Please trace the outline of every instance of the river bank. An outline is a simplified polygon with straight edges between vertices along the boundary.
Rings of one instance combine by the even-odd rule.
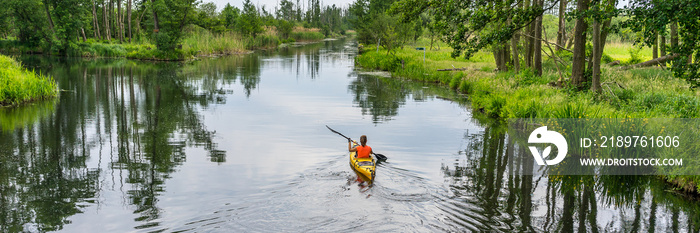
[[[0,106],[12,106],[27,102],[55,97],[58,92],[57,86],[51,77],[42,75],[26,69],[22,67],[20,63],[7,56],[0,55]]]
[[[127,42],[119,43],[115,40],[111,41],[97,41],[91,39],[73,44],[64,52],[55,51],[41,46],[28,47],[11,38],[4,40],[0,39],[0,53],[9,54],[38,54],[79,57],[123,58],[141,60],[174,61],[190,60],[196,57],[205,56],[240,54],[248,53],[253,50],[264,49],[273,49],[284,43],[307,42],[316,42],[321,41],[326,37],[316,29],[306,29],[300,28],[293,30],[288,39],[281,39],[274,30],[269,30],[255,37],[245,37],[233,32],[214,34],[200,27],[190,26],[185,29],[186,36],[174,51],[160,51],[149,39],[138,39],[131,43]]]
[[[468,60],[460,58],[454,59],[449,56],[451,49],[445,46],[435,50],[427,49],[425,53],[410,46],[395,51],[393,55],[382,49],[375,49],[374,45],[369,45],[364,53],[356,57],[356,64],[366,68],[390,71],[394,76],[418,81],[442,84],[460,93],[468,95],[474,109],[490,117],[503,120],[511,118],[700,118],[700,99],[698,91],[692,89],[685,81],[673,77],[671,71],[660,68],[647,68],[626,70],[605,66],[602,73],[603,94],[595,94],[588,91],[579,91],[567,88],[559,88],[552,85],[560,78],[560,73],[552,62],[545,62],[543,76],[537,76],[529,70],[517,73],[511,71],[503,72],[494,72],[495,64],[491,54],[483,51]],[[697,194],[700,177],[695,176],[661,177],[661,178],[688,192]],[[624,57],[624,54],[607,54],[617,58]],[[457,71],[438,71],[438,69],[451,69]],[[606,53],[614,53],[606,49]]]

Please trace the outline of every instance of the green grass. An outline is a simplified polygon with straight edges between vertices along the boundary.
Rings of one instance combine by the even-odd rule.
[[[22,68],[18,62],[6,56],[0,55],[0,106],[16,105],[27,102],[54,97],[58,94],[57,86],[55,82],[50,78],[26,69]]]
[[[254,37],[240,35],[234,32],[230,31],[219,34],[214,34],[205,29],[195,25],[189,25],[184,28],[183,38],[180,44],[182,46],[172,51],[161,51],[145,37],[139,37],[138,42],[118,44],[114,41],[97,41],[90,39],[85,42],[76,42],[69,47],[63,55],[77,57],[124,57],[133,59],[152,60],[186,60],[198,56],[205,56],[217,54],[231,54],[244,53],[250,50],[275,48],[282,42],[275,30],[268,27],[266,31]],[[9,53],[53,53],[40,48],[30,48],[21,44],[14,38],[0,40],[0,52]],[[324,35],[317,29],[295,28],[287,42],[306,42],[324,40]]]
[[[493,72],[495,66],[491,52],[481,51],[468,60],[460,58],[454,59],[449,56],[451,49],[442,43],[439,50],[427,50],[423,63],[423,51],[417,51],[414,47],[429,47],[429,41],[422,39],[415,44],[395,51],[395,56],[382,49],[376,52],[376,46],[370,45],[364,46],[364,53],[356,57],[356,64],[366,68],[391,71],[394,76],[432,83],[442,84],[461,93],[468,94],[474,109],[490,117],[504,120],[509,118],[700,118],[700,92],[691,88],[687,82],[673,77],[672,71],[652,67],[639,69],[623,70],[603,65],[601,79],[603,90],[601,94],[554,87],[548,83],[558,81],[559,75],[551,61],[545,60],[543,76],[538,77],[528,70],[519,73],[509,72]],[[633,45],[614,43],[606,46],[605,53],[616,59],[628,61],[632,59],[629,50]],[[690,185],[700,189],[700,176],[663,177],[682,187]],[[638,56],[643,60],[651,59],[651,49],[641,49]],[[468,71],[454,71],[440,72],[436,69],[453,68],[467,67]],[[564,73],[565,78],[569,71],[565,68]]]
[[[622,43],[616,42],[610,43],[606,43],[604,53],[612,58],[612,60],[618,60],[626,64],[634,63],[635,64],[639,62],[630,62],[632,53],[636,50],[639,50],[638,55],[638,60],[645,61],[653,59],[652,48],[646,47],[639,48],[639,46],[633,46],[629,43]]]
[[[298,42],[302,42],[315,41],[322,40],[326,37],[320,32],[316,31],[295,31],[291,32],[290,37],[291,38]]]
[[[185,30],[187,35],[183,40],[183,50],[189,54],[196,55],[228,54],[242,53],[246,51],[248,47],[246,45],[244,37],[232,32],[226,32],[219,35],[215,35],[205,29],[190,24]]]

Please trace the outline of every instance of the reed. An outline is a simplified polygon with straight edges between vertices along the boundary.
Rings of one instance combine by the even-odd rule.
[[[18,105],[22,103],[54,97],[58,94],[57,85],[52,78],[34,72],[21,67],[20,63],[7,56],[0,55],[0,105],[5,106]]]

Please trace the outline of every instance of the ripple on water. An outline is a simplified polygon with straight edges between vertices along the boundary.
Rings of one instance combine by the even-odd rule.
[[[448,197],[448,191],[438,184],[432,185],[424,179],[410,171],[394,167],[389,163],[379,164],[378,169],[380,173],[372,187],[357,182],[355,174],[341,157],[333,161],[321,163],[285,183],[259,194],[240,197],[231,197],[228,203],[203,215],[183,222],[182,226],[173,228],[174,231],[215,231],[229,232],[233,231],[272,232],[342,232],[373,231],[428,232],[444,231],[448,232],[494,230],[483,225],[495,223],[482,215],[483,210],[466,198]]]

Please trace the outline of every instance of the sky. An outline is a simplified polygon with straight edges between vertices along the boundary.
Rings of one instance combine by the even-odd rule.
[[[229,3],[233,6],[241,9],[243,5],[243,0],[202,0],[202,3],[212,2],[217,5],[217,11],[221,11],[226,4]],[[279,0],[251,0],[252,3],[260,7],[264,4],[268,10],[274,9],[278,4]],[[321,5],[323,6],[327,5],[329,6],[334,4],[339,7],[347,6],[355,0],[321,0]],[[298,0],[304,8],[308,4],[308,0]],[[295,4],[296,4],[296,0],[290,0]]]

